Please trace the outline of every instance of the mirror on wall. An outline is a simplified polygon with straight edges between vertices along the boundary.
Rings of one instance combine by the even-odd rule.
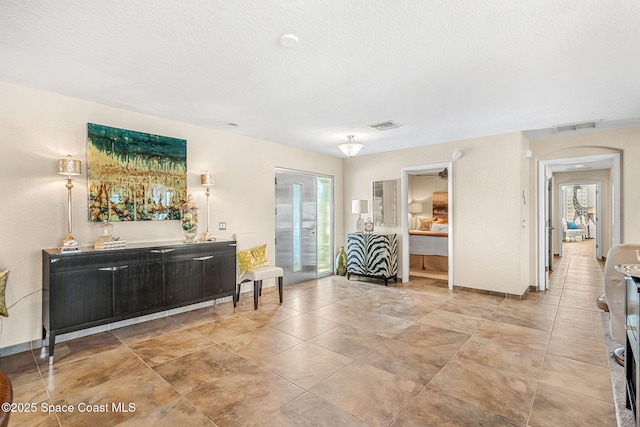
[[[396,227],[397,223],[397,196],[396,192],[397,184],[397,180],[390,180],[386,181],[374,181],[372,184],[372,203],[373,221],[376,226]]]

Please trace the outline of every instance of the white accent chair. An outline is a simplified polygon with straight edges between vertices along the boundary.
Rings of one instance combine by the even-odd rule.
[[[567,222],[565,218],[562,218],[563,236],[563,240],[566,241],[572,238],[572,240],[576,237],[581,237],[581,240],[584,240],[587,234],[586,226],[583,224],[578,224],[576,229],[572,229],[568,228]]]
[[[268,279],[276,279],[279,295],[280,305],[283,301],[283,269],[275,266],[265,266],[247,270],[237,280],[235,302],[238,302],[240,297],[241,285],[247,282],[253,282],[254,287],[253,291],[254,305],[254,310],[258,308],[258,300],[262,293],[262,281]],[[244,233],[236,233],[232,236],[236,242],[236,247],[237,251],[249,249],[260,246],[264,243],[261,242],[257,233],[249,232]]]

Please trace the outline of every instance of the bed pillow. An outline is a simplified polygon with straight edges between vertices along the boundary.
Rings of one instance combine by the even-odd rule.
[[[438,218],[434,217],[428,217],[430,218],[423,217],[419,217],[420,223],[418,230],[423,231],[431,231],[432,224]]]
[[[578,228],[575,222],[573,222],[567,221],[567,229],[578,229]]]
[[[443,224],[434,223],[432,226],[431,231],[434,232],[444,232],[444,233],[448,232],[448,224]]]
[[[448,224],[448,218],[435,218],[434,224]]]

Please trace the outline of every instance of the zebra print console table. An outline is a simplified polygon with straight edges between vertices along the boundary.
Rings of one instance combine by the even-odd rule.
[[[397,234],[371,234],[353,233],[347,235],[347,278],[350,279],[351,274],[382,279],[385,281],[385,287],[388,283],[388,279],[392,278],[397,282],[398,259],[397,240]]]

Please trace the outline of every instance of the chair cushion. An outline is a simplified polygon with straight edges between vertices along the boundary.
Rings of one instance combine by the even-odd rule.
[[[261,280],[278,277],[283,277],[284,273],[282,268],[278,267],[270,266],[263,267],[258,267],[254,269],[248,270],[246,273],[245,278],[252,281]]]
[[[567,228],[570,229],[578,229],[577,224],[575,222],[567,221]]]

